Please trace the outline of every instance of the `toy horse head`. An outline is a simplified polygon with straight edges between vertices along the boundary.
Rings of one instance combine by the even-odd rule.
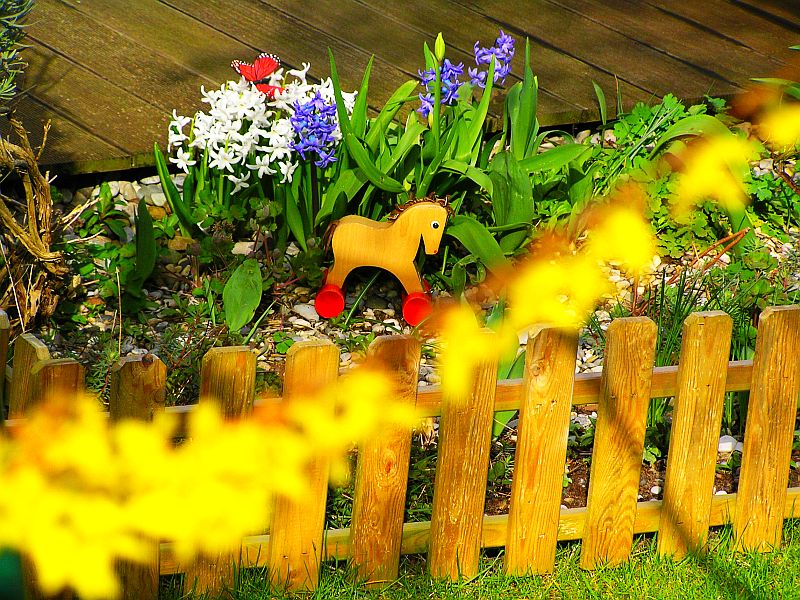
[[[426,254],[432,255],[437,253],[443,234],[447,219],[454,212],[447,204],[447,199],[427,198],[413,199],[397,207],[388,218],[405,228],[410,234],[415,235],[419,234],[422,238]]]

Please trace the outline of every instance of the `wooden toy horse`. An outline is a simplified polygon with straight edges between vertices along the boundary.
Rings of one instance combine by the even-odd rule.
[[[348,275],[355,267],[370,266],[382,268],[394,274],[402,284],[407,295],[403,303],[403,314],[406,321],[413,326],[417,324],[430,313],[430,301],[426,289],[414,263],[421,237],[427,254],[432,255],[438,252],[446,221],[452,211],[445,200],[423,198],[415,199],[397,207],[389,216],[388,221],[380,222],[353,215],[344,217],[332,225],[330,241],[334,255],[334,262],[315,300],[315,307],[320,317],[329,318],[340,314],[344,307],[343,283]]]

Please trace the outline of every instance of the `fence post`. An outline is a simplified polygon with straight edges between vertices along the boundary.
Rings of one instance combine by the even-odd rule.
[[[10,322],[7,314],[0,308],[0,412],[0,421],[5,418],[7,378],[7,364],[9,343],[10,331]],[[3,425],[0,425],[1,430]]]
[[[111,422],[117,422],[123,419],[135,419],[151,422],[155,412],[164,408],[166,389],[166,367],[157,356],[149,354],[124,357],[112,367],[109,403],[109,410]],[[121,592],[120,597],[124,600],[158,600],[160,545],[157,541],[152,548],[150,563],[146,564],[133,563],[128,561],[118,561],[116,567],[121,583]]]
[[[796,306],[768,307],[760,314],[742,457],[742,464],[734,520],[734,530],[738,548],[766,551],[778,546],[781,541],[794,429],[800,385],[800,364],[797,353],[800,342],[800,307]]]
[[[22,418],[26,414],[31,393],[30,386],[31,369],[39,361],[50,359],[50,353],[46,346],[34,336],[26,333],[21,335],[15,340],[12,375],[9,398],[9,418]]]
[[[313,460],[308,467],[308,489],[301,499],[293,500],[283,497],[276,498],[268,547],[268,563],[273,584],[286,587],[288,591],[313,590],[317,589],[321,557],[324,551],[323,543],[326,501],[330,467],[329,459],[320,457]],[[284,383],[283,401],[290,404],[302,398],[311,399],[314,390],[334,383],[338,377],[339,351],[331,342],[319,340],[294,343],[287,353]],[[321,394],[316,397],[325,404],[324,408],[334,413],[333,394]]]
[[[235,418],[245,416],[251,412],[255,395],[256,355],[249,347],[245,346],[212,348],[203,357],[201,369],[200,402],[212,399],[219,403],[220,408],[225,418]]]
[[[248,346],[211,348],[202,359],[199,402],[217,402],[225,418],[235,418],[243,416],[251,412],[255,396],[255,384],[256,356]],[[199,556],[186,570],[184,578],[184,591],[188,592],[193,590],[198,593],[215,593],[227,586],[232,588],[240,556],[227,553],[216,556]]]
[[[76,396],[84,391],[85,379],[83,366],[73,359],[66,358],[62,359],[50,359],[37,362],[33,367],[30,373],[30,379],[28,403],[26,409],[26,413],[50,397],[55,395]]]
[[[26,416],[34,408],[50,397],[55,396],[61,396],[72,399],[84,391],[84,368],[73,359],[44,359],[36,362],[25,378],[26,400],[24,404],[25,413],[18,417]],[[26,597],[36,599],[43,598],[38,589],[36,571],[33,562],[23,557],[23,577],[26,590]],[[28,360],[30,356],[36,356],[37,344],[23,345],[33,351],[25,359],[22,364],[29,364]],[[56,597],[60,600],[71,600],[75,595],[69,590],[60,594]],[[41,343],[31,336],[34,341]]]
[[[708,533],[718,441],[721,423],[733,319],[721,311],[691,313],[684,322],[678,373],[663,499],[658,535],[658,552],[663,555],[672,555],[680,559],[690,550],[700,550],[704,547]]]
[[[657,325],[647,317],[634,317],[613,320],[606,333],[605,363],[602,374],[588,494],[586,519],[581,551],[580,568],[591,569],[602,564],[613,566],[626,561],[632,548],[633,532],[643,451],[657,332]]]
[[[491,359],[480,364],[472,374],[471,392],[463,397],[443,396],[439,432],[439,444],[434,489],[428,559],[430,574],[434,577],[456,579],[461,576],[472,577],[478,573],[482,531],[497,378],[497,359]],[[493,343],[493,332],[485,332],[488,345]]]
[[[526,352],[522,403],[520,408],[509,514],[505,564],[506,573],[516,575],[552,573],[555,561],[564,467],[566,456],[577,350],[577,336],[552,327],[538,326],[530,335]]]
[[[393,427],[364,442],[358,452],[352,520],[350,530],[350,554],[353,569],[357,578],[373,584],[389,583],[397,579],[407,486],[412,432],[409,428]],[[414,406],[416,399],[420,358],[420,342],[409,336],[387,336],[376,339],[369,347],[369,358],[392,375],[396,384],[397,400]]]

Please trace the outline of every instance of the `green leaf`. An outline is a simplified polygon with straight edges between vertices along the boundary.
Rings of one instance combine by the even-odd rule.
[[[481,137],[491,98],[493,86],[493,81],[495,70],[495,60],[493,56],[492,58],[487,76],[486,85],[483,95],[473,116],[465,135],[458,143],[457,152],[454,158],[458,160],[467,161],[472,154],[476,144]]]
[[[340,129],[348,152],[371,182],[378,188],[391,193],[400,193],[405,191],[401,184],[378,169],[370,157],[368,152],[352,131],[350,120],[347,114],[332,52],[329,48],[331,72],[331,78],[333,83]]]
[[[530,139],[536,135],[536,116],[538,100],[538,83],[533,74],[530,64],[530,47],[529,40],[526,40],[524,74],[520,92],[518,109],[513,116],[511,123],[511,153],[518,160],[525,158],[526,151],[529,146]]]
[[[154,157],[157,170],[162,188],[167,199],[174,214],[178,217],[182,234],[187,237],[191,237],[201,233],[192,216],[190,208],[184,202],[174,183],[171,178],[167,167],[165,158],[159,146],[156,142],[154,145]]]
[[[650,154],[651,157],[655,156],[656,152],[668,142],[677,138],[689,135],[693,136],[702,135],[732,135],[726,126],[716,118],[709,115],[701,114],[687,117],[670,126],[659,138]]]
[[[294,184],[299,181],[299,176],[293,179],[292,185],[287,191],[286,197],[285,212],[287,223],[291,232],[303,250],[307,252],[306,237],[306,233],[303,218],[299,206],[298,186]]]
[[[604,127],[607,123],[607,104],[606,100],[605,95],[601,87],[593,80],[592,83],[598,102],[601,120]]]
[[[355,195],[363,186],[366,183],[367,179],[359,169],[348,169],[341,172],[338,177],[328,189],[324,196],[318,213],[315,219],[315,225],[319,225],[323,220],[332,214],[339,197],[344,194],[348,202],[352,200]]]
[[[361,86],[357,95],[351,116],[353,134],[359,138],[363,138],[366,130],[367,120],[367,101],[369,80],[374,59],[374,55],[372,55],[369,60],[363,76]]]
[[[260,303],[262,294],[262,277],[258,262],[253,259],[246,259],[233,273],[223,289],[223,304],[225,312],[225,320],[231,331],[238,331],[252,319]]]
[[[534,217],[533,192],[528,175],[522,169],[519,163],[511,153],[503,151],[495,155],[490,165],[490,176],[497,192],[492,195],[492,202],[496,226],[502,226],[512,223],[530,223]],[[517,230],[503,236],[498,244],[506,254],[517,250],[527,237],[527,230]]]
[[[136,252],[135,267],[132,275],[128,279],[126,290],[134,295],[141,295],[141,287],[153,272],[158,252],[155,237],[152,218],[147,209],[146,201],[142,198],[139,203],[135,218],[136,236]]]
[[[456,172],[463,175],[471,180],[491,195],[493,187],[491,178],[482,170],[461,161],[450,159],[444,161],[441,166],[442,169]]]
[[[472,217],[467,215],[455,215],[451,220],[446,230],[447,234],[455,238],[474,256],[483,262],[486,267],[493,271],[502,269],[508,266],[508,262],[496,240],[483,224]]]
[[[373,153],[377,152],[379,143],[384,136],[388,127],[401,107],[410,99],[413,91],[419,84],[416,80],[408,80],[398,88],[386,102],[384,106],[378,115],[371,124],[368,132],[366,136],[366,142],[367,146]]]
[[[529,175],[539,172],[559,169],[565,166],[574,160],[591,151],[591,147],[581,144],[564,144],[531,157],[519,161],[520,168]]]

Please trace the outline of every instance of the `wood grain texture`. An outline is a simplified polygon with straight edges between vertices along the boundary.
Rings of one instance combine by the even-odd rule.
[[[249,347],[245,346],[231,347],[211,348],[202,359],[200,391],[200,401],[214,401],[218,403],[225,418],[237,418],[247,415],[252,411],[255,393],[256,355]]]
[[[6,312],[0,309],[0,412],[0,416],[4,416],[6,409],[6,371],[8,356],[10,332],[10,322]],[[1,430],[4,424],[0,424]]]
[[[31,372],[36,362],[50,359],[50,353],[46,346],[32,334],[26,333],[19,336],[14,343],[14,351],[12,377],[9,399],[9,419],[22,418],[27,413],[31,395]]]
[[[577,337],[555,328],[543,327],[532,332],[527,344],[522,403],[520,410],[509,513],[509,523],[504,564],[506,573],[516,575],[552,572],[555,560],[564,468],[567,448],[577,345]]]
[[[166,391],[166,367],[157,356],[146,354],[125,357],[112,366],[109,403],[110,419],[115,422],[125,419],[134,419],[148,422],[152,420],[156,411],[163,411]],[[121,584],[123,600],[157,600],[159,591],[159,577],[160,545],[156,543],[152,548],[150,561],[146,564],[117,560],[116,568]]]
[[[588,492],[586,524],[581,551],[580,567],[584,569],[593,569],[602,564],[613,566],[626,561],[631,551],[644,443],[647,410],[651,391],[651,380],[657,332],[657,325],[645,316],[613,320],[607,330],[604,368],[602,374]]]
[[[399,565],[412,433],[410,428],[393,427],[364,442],[359,449],[356,470],[351,527],[351,565],[358,580],[371,584],[389,584],[397,578]],[[368,360],[374,361],[393,376],[396,382],[396,400],[413,406],[416,400],[421,348],[419,341],[410,336],[389,336],[376,339],[370,346]]]
[[[54,127],[42,162],[67,170],[105,170],[152,164],[152,142],[166,140],[166,120],[172,107],[185,116],[201,106],[199,86],[216,87],[235,76],[229,66],[231,59],[251,60],[261,51],[278,52],[290,69],[310,61],[314,80],[329,76],[327,49],[332,48],[345,89],[356,89],[371,53],[377,54],[370,84],[370,106],[377,109],[406,79],[415,78],[422,63],[422,41],[432,42],[437,32],[443,31],[451,60],[471,66],[474,41],[490,47],[500,27],[517,38],[517,56],[504,89],[509,89],[521,72],[523,39],[530,37],[534,69],[540,84],[538,119],[548,126],[599,119],[591,81],[597,81],[610,101],[616,96],[616,74],[625,105],[673,92],[689,102],[708,93],[725,94],[747,85],[750,76],[771,76],[774,62],[792,60],[787,47],[796,41],[796,8],[791,3],[711,0],[701,3],[684,0],[650,0],[631,12],[626,2],[570,2],[523,4],[510,1],[414,0],[404,3],[327,0],[314,4],[281,0],[106,0],[99,2],[44,0],[36,4],[30,25],[29,73],[20,81],[19,113],[34,133],[43,119],[53,119]],[[497,97],[490,109],[499,115],[504,90]],[[155,119],[151,109],[156,108],[163,114]],[[601,6],[609,5],[608,14],[601,14]],[[736,48],[743,50],[737,62]]]
[[[621,3],[598,0],[553,0],[560,6],[574,14],[583,16],[604,27],[633,39],[646,46],[713,76],[731,85],[739,87],[736,82],[744,82],[759,70],[770,72],[779,67],[781,63],[757,53],[729,39],[715,36],[685,20],[661,11],[645,3],[639,3],[635,11],[630,10],[630,5]]]
[[[442,414],[439,425],[439,439],[432,511],[430,545],[428,551],[428,568],[432,577],[456,580],[461,576],[469,578],[477,575],[479,563],[491,435],[495,407],[494,402],[498,362],[494,359],[480,363],[470,375],[472,379],[471,391],[464,397],[443,397]],[[495,333],[486,331],[487,346]]]
[[[722,311],[691,313],[684,323],[678,376],[678,388],[674,400],[673,415],[658,541],[658,552],[663,555],[673,555],[680,559],[690,550],[698,551],[704,548],[707,537],[724,397],[726,367],[730,349],[732,319]]]
[[[709,0],[699,3],[694,0],[647,0],[647,4],[652,5],[664,14],[684,20],[693,25],[700,31],[701,39],[706,37],[729,40],[748,49],[752,49],[760,54],[773,60],[786,61],[790,59],[792,52],[787,48],[795,43],[795,37],[790,29],[762,18],[727,0]],[[766,67],[757,70],[760,75],[767,76],[772,74]]]
[[[401,554],[418,554],[425,551],[430,542],[430,522],[413,522],[404,524]],[[583,508],[561,509],[558,541],[574,541],[582,538],[585,527],[587,509]],[[483,517],[481,546],[485,548],[502,547],[507,538],[508,515],[493,515]],[[652,533],[658,530],[661,517],[662,501],[637,502],[634,534]],[[712,498],[709,525],[714,526],[729,524],[735,516],[737,494],[716,495]],[[324,560],[346,560],[349,555],[350,529],[327,530]],[[244,538],[242,547],[248,558],[248,564],[254,566],[266,566],[266,551],[270,538],[268,534]],[[170,544],[164,542],[161,546],[162,554],[161,575],[173,574],[182,572]],[[786,518],[800,518],[800,488],[789,488],[783,513]]]
[[[760,315],[753,366],[753,376],[749,400],[734,530],[739,548],[767,551],[781,543],[785,502],[800,385],[800,361],[796,350],[800,347],[800,307],[796,306],[768,307]]]
[[[30,392],[26,412],[51,398],[58,398],[63,397],[72,399],[85,391],[85,371],[83,366],[73,359],[65,358],[61,359],[49,359],[37,362],[32,368],[30,376]]]
[[[293,500],[282,497],[277,497],[272,517],[272,532],[266,555],[273,584],[290,591],[313,590],[317,588],[321,558],[324,552],[323,540],[325,511],[330,467],[329,459],[317,458],[307,468],[308,486],[301,499]],[[302,398],[315,398],[324,403],[324,410],[334,411],[332,394],[315,394],[315,390],[335,382],[338,375],[339,351],[332,343],[325,341],[310,341],[294,343],[287,354],[284,382],[284,403],[291,403]]]
[[[211,348],[202,359],[199,402],[216,402],[226,420],[247,416],[252,411],[255,394],[256,355],[248,346]],[[217,593],[233,584],[240,557],[236,554],[227,553],[216,556],[201,556],[188,568],[184,582],[184,592],[193,591],[200,593]]]
[[[166,367],[159,357],[151,354],[124,357],[113,366],[111,371],[109,405],[110,418],[115,421],[128,418],[150,421],[157,411],[163,411],[165,406],[166,386]]]

